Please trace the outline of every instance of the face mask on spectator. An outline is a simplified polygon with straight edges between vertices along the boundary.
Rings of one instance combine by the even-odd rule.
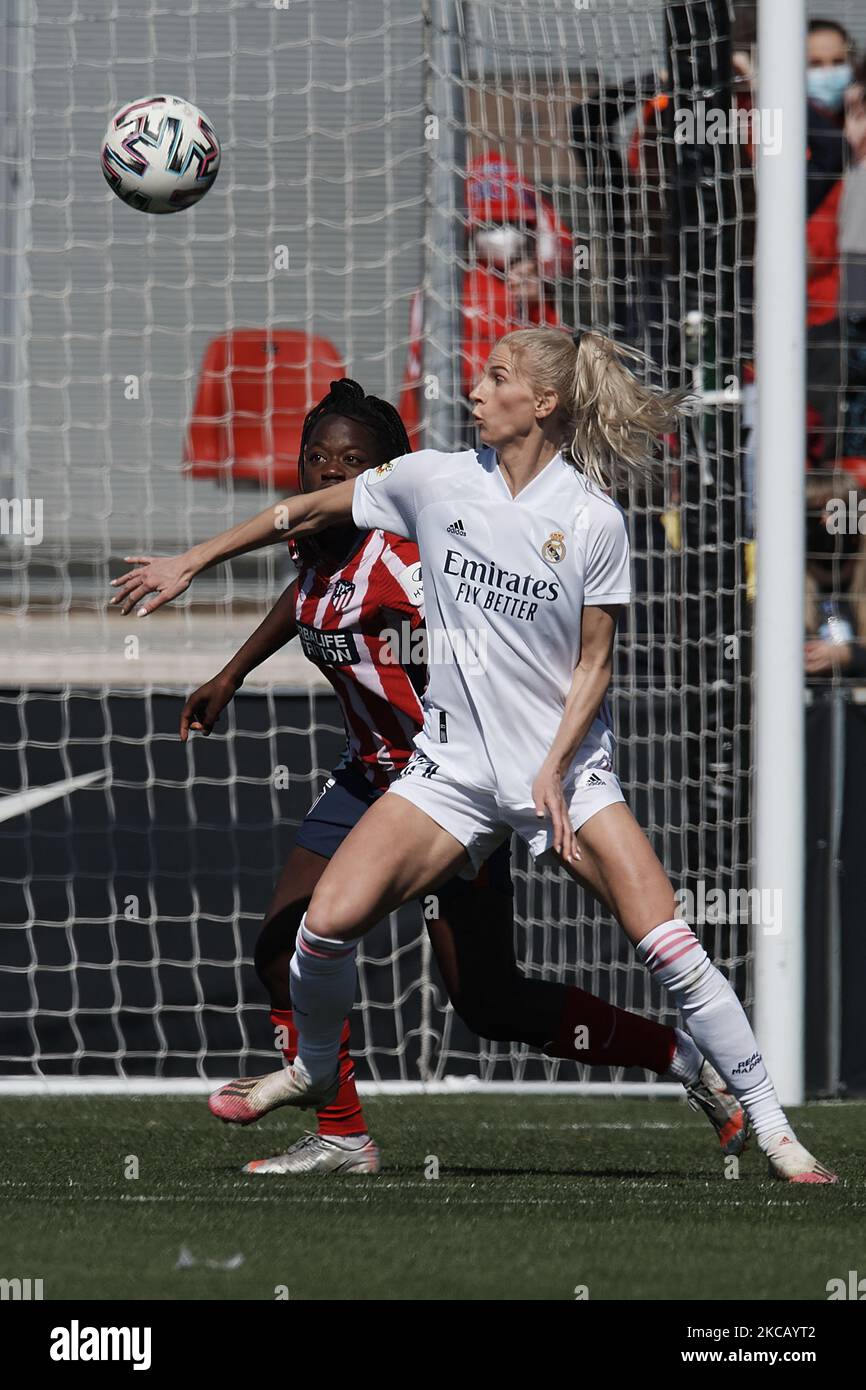
[[[819,67],[807,69],[807,93],[808,97],[834,113],[842,109],[845,89],[852,83],[853,74],[850,65],[845,64],[829,67]]]

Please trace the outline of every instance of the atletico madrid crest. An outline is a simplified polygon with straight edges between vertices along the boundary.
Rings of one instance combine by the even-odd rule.
[[[355,582],[340,578],[335,582],[331,599],[331,606],[336,611],[343,611],[348,605],[355,591]]]

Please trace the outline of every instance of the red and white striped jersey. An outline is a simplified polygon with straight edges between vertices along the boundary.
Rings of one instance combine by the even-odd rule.
[[[426,679],[426,665],[409,662],[412,633],[424,625],[424,613],[418,550],[415,543],[377,529],[365,533],[357,548],[341,568],[331,571],[314,564],[304,564],[293,545],[289,549],[299,568],[295,614],[299,638],[306,656],[326,675],[339,700],[347,732],[347,747],[344,762],[351,762],[375,785],[385,788],[405,766],[414,749],[413,740],[423,721],[421,696]],[[405,655],[405,665],[394,659]]]

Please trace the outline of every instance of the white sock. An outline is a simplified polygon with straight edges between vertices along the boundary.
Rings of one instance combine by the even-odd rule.
[[[765,1149],[770,1138],[783,1131],[793,1134],[762,1060],[754,1035],[739,1000],[730,985],[712,963],[689,926],[680,920],[671,920],[653,929],[636,947],[638,957],[654,977],[672,996],[682,1014],[685,1025],[701,1052],[710,1059],[732,1093],[736,1095],[748,1116],[760,1147]]]
[[[290,988],[294,1020],[298,1035],[297,1055],[294,1065],[314,1083],[330,1080],[337,1071],[339,1046],[344,1022],[354,1003],[357,978],[355,957],[358,943],[319,937],[307,929],[305,913],[298,930],[295,951],[290,964]]]
[[[323,1140],[340,1148],[348,1150],[353,1150],[361,1147],[370,1142],[370,1135],[365,1132],[363,1134],[344,1136],[328,1134],[318,1136]]]
[[[702,1054],[690,1036],[679,1028],[675,1028],[676,1041],[675,1052],[667,1073],[672,1079],[680,1081],[686,1087],[693,1085],[698,1081],[704,1058]]]

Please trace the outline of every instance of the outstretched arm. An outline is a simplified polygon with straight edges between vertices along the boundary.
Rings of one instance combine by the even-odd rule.
[[[194,692],[185,703],[180,720],[180,739],[187,742],[190,729],[209,734],[224,708],[232,699],[248,674],[294,637],[297,632],[295,613],[297,585],[296,579],[284,592],[259,626],[217,675]]]
[[[352,500],[356,479],[312,493],[292,497],[267,508],[256,516],[174,557],[125,557],[137,566],[111,582],[119,591],[110,601],[125,614],[150,594],[156,595],[138,609],[137,616],[145,616],[183,593],[199,573],[238,555],[347,522],[352,519]]]

